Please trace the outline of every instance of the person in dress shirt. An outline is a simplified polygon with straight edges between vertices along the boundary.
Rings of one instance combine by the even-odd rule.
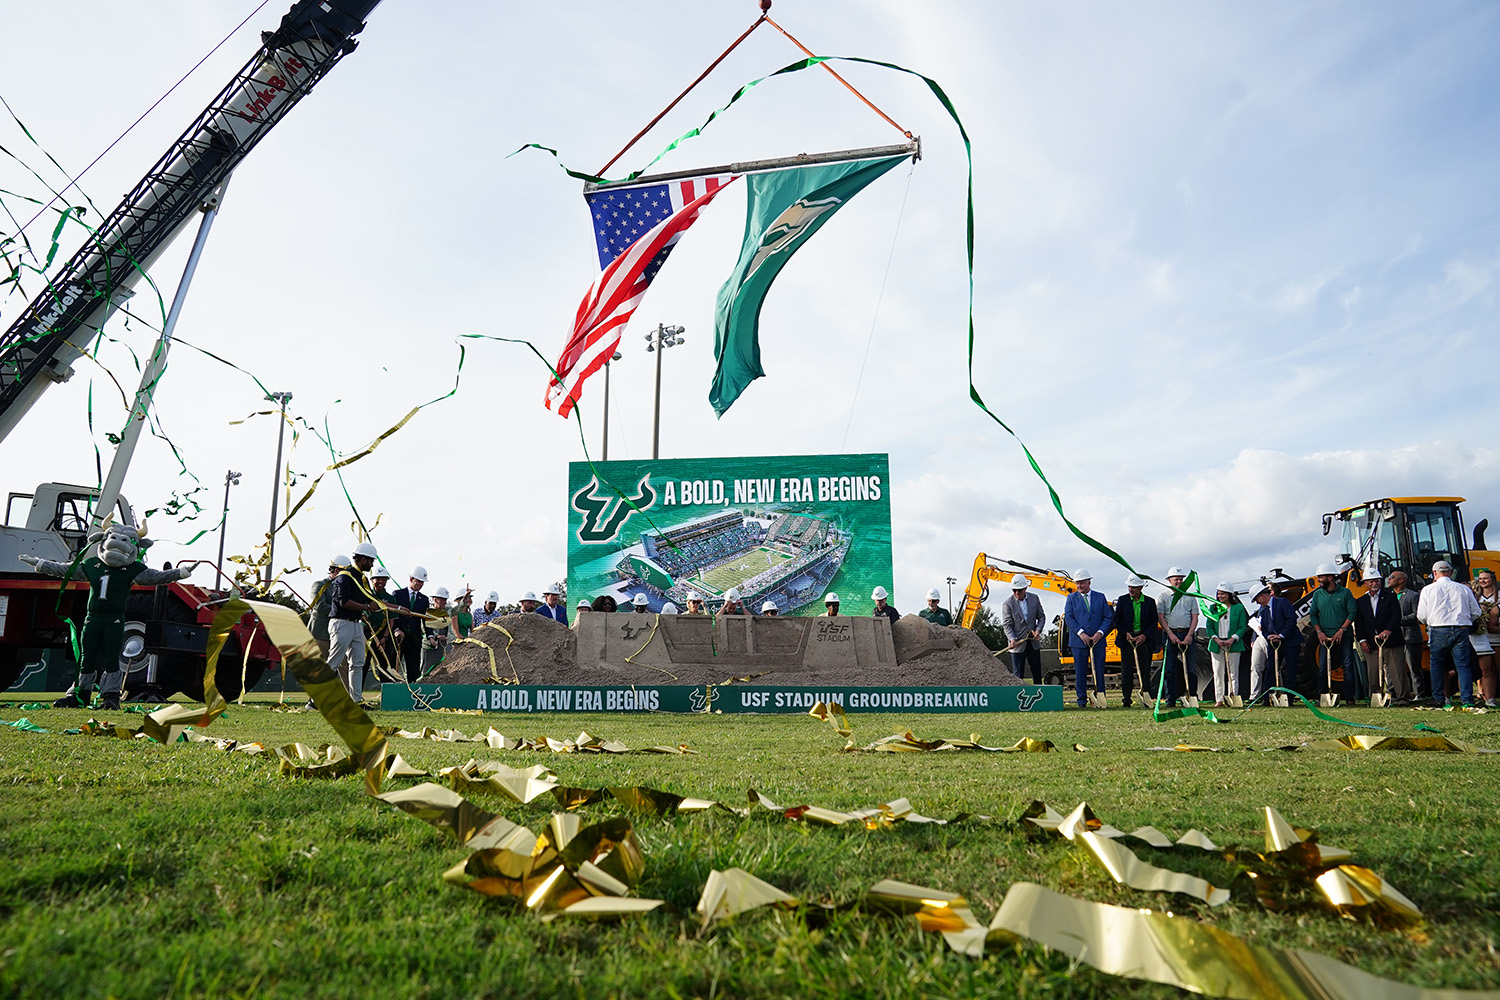
[[[1366,663],[1371,692],[1390,693],[1395,703],[1408,704],[1411,700],[1411,689],[1407,673],[1404,643],[1401,626],[1401,610],[1399,597],[1382,586],[1382,577],[1378,569],[1372,565],[1363,575],[1366,593],[1356,600],[1355,634]]]
[[[1451,579],[1453,568],[1449,562],[1441,560],[1433,564],[1433,583],[1422,589],[1419,596],[1417,618],[1428,629],[1432,700],[1439,708],[1449,701],[1473,706],[1473,650],[1467,638],[1473,623],[1482,614],[1471,589]],[[1447,694],[1447,678],[1450,661],[1457,675],[1458,698],[1450,699]]]

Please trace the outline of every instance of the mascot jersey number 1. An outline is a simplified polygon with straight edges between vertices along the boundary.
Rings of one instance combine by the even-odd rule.
[[[140,536],[135,527],[111,524],[106,529],[89,534],[88,544],[97,543],[98,553],[71,564],[25,555],[18,557],[41,573],[62,579],[86,579],[91,587],[82,631],[78,679],[65,695],[54,703],[54,707],[87,707],[97,679],[105,708],[118,709],[124,675],[120,662],[128,600],[133,585],[154,586],[181,580],[190,576],[197,562],[166,570],[150,570],[138,557],[152,542]]]

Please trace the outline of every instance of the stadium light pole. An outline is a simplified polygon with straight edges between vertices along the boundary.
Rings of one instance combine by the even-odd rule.
[[[951,612],[953,607],[952,594],[952,588],[957,583],[957,579],[949,575],[946,579],[948,587],[949,595],[948,605]]]
[[[274,538],[276,531],[277,506],[283,451],[284,432],[286,421],[286,407],[292,396],[292,392],[275,392],[267,395],[266,399],[280,404],[280,419],[275,469],[273,473],[273,487],[271,513],[268,534],[265,580],[265,591],[269,595],[273,577],[273,568]]]
[[[601,461],[608,461],[608,433],[609,411],[610,377],[610,366],[613,361],[621,360],[623,355],[615,350],[610,361],[605,361],[605,373],[603,403],[603,418],[602,451]]]
[[[647,351],[657,353],[656,366],[655,395],[652,446],[652,459],[656,460],[659,456],[660,399],[662,366],[661,356],[666,349],[684,342],[682,335],[685,329],[681,326],[669,327],[659,324],[657,330],[646,333]]]
[[[215,591],[220,590],[222,581],[222,564],[224,560],[225,540],[227,529],[227,517],[229,501],[230,487],[239,484],[241,477],[241,473],[230,470],[226,472],[224,500],[221,521],[220,538],[216,571]]]

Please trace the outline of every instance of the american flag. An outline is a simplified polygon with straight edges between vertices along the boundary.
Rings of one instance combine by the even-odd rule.
[[[544,404],[566,418],[581,395],[582,383],[613,356],[625,327],[649,285],[684,231],[697,219],[700,210],[735,177],[730,175],[675,180],[669,183],[600,190],[587,195],[593,220],[602,273],[580,303],[571,335],[557,363],[555,376],[550,380]]]

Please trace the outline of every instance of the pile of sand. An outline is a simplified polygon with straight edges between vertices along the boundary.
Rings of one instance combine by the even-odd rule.
[[[742,683],[750,685],[848,686],[1003,686],[1023,683],[970,631],[956,627],[942,628],[914,615],[906,615],[892,627],[897,664],[864,668],[824,668],[805,671],[790,663],[787,670],[771,670]],[[582,667],[577,663],[577,639],[572,630],[541,615],[521,613],[496,619],[495,626],[476,628],[470,637],[493,651],[496,670],[501,678],[512,678],[512,665],[522,684],[603,686],[726,683],[738,670],[710,665],[676,665],[669,670],[642,664],[619,663],[610,667]],[[481,684],[491,683],[490,656],[482,646],[469,642],[452,645],[444,662],[424,679],[426,683]]]
[[[570,628],[537,613],[517,613],[498,617],[491,624],[474,629],[468,637],[493,651],[495,672],[503,679],[511,680],[517,673],[522,684],[551,684],[560,682],[552,678],[575,669],[577,657],[577,639]],[[424,679],[424,683],[482,684],[491,683],[491,659],[485,649],[471,641],[452,644],[443,662]]]

